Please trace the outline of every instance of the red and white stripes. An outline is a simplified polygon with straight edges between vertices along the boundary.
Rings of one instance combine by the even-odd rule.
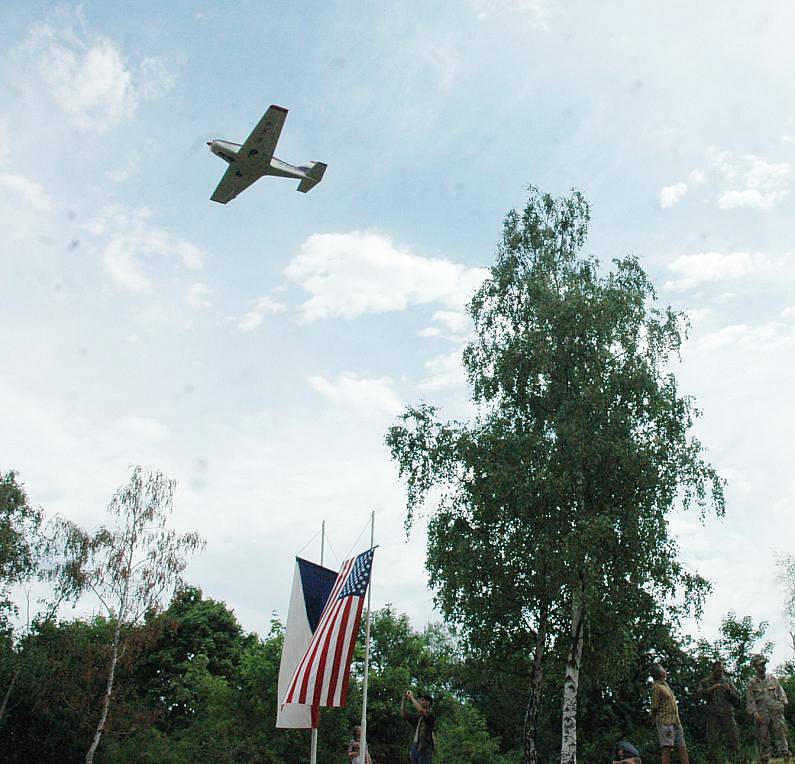
[[[343,563],[311,641],[303,658],[299,663],[289,684],[282,704],[296,703],[330,707],[345,706],[349,680],[349,670],[362,613],[364,601],[364,596],[346,596],[340,599],[339,595],[356,561],[355,557]]]

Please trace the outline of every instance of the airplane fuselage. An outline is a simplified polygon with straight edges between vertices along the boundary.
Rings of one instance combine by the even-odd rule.
[[[297,191],[306,193],[322,180],[327,167],[326,163],[314,161],[304,165],[294,166],[275,157],[274,153],[288,111],[283,107],[272,104],[243,143],[239,144],[224,140],[215,140],[207,142],[213,154],[220,157],[229,165],[210,199],[221,204],[226,204],[263,176],[275,176],[299,180]]]
[[[303,166],[294,166],[273,156],[269,160],[261,158],[257,149],[251,149],[246,156],[242,156],[240,150],[242,145],[222,140],[215,140],[206,142],[213,153],[221,158],[229,164],[235,166],[242,177],[261,177],[267,175],[299,179],[310,179],[308,172],[311,168]]]

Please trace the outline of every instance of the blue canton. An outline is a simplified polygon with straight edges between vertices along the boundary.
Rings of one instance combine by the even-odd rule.
[[[357,556],[353,566],[343,587],[338,596],[338,600],[348,596],[354,596],[363,597],[365,593],[370,579],[373,556],[375,549],[373,548]]]

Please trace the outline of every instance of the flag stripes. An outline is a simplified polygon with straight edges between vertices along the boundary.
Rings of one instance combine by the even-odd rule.
[[[315,662],[321,642],[330,634],[340,603],[338,598],[344,582],[353,564],[353,560],[348,560],[343,565],[329,597],[317,628],[302,660],[296,670],[285,697],[285,703],[308,703],[308,689],[310,681],[313,677],[312,668]],[[318,701],[317,705],[321,705]]]
[[[338,572],[297,557],[279,670],[276,728],[310,728],[317,725],[317,713],[309,704],[296,704],[284,705],[282,701],[297,667],[303,658],[317,627],[330,594],[338,577]]]
[[[373,553],[373,549],[344,562],[335,582],[312,639],[289,684],[283,703],[310,704],[320,706],[345,706],[349,680],[349,668],[361,619],[364,601],[364,592],[369,581]]]

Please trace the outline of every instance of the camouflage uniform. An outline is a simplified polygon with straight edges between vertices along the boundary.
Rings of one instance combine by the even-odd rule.
[[[784,717],[784,708],[788,701],[786,695],[777,678],[771,674],[766,673],[763,677],[755,676],[749,681],[746,693],[747,712],[755,719],[757,740],[759,746],[761,762],[769,762],[771,755],[771,737],[776,750],[776,756],[789,758],[790,753],[786,737],[786,729]],[[755,667],[768,661],[762,656],[758,655],[753,657],[751,663]]]
[[[734,715],[734,709],[733,704],[739,701],[739,696],[733,684],[726,674],[722,673],[717,679],[712,673],[700,681],[696,694],[697,698],[704,698],[707,702],[706,733],[708,745],[713,758],[714,758],[722,740],[726,742],[726,746],[731,753],[737,753],[739,749],[739,734]],[[714,685],[724,685],[719,688]]]

